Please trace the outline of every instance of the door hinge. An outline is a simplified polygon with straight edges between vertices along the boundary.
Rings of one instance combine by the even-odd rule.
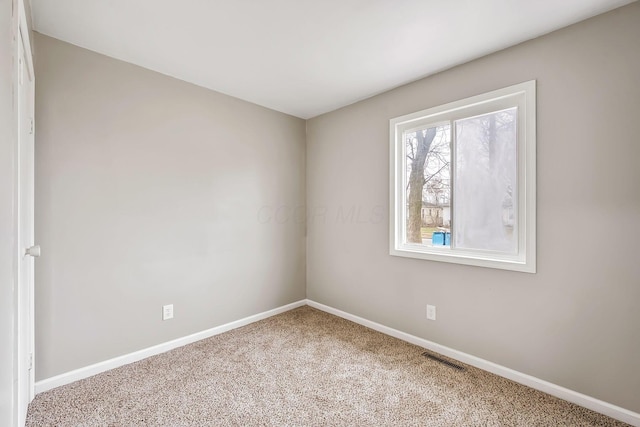
[[[33,353],[31,353],[29,354],[28,363],[28,369],[31,370],[33,369],[34,362],[34,358]]]
[[[30,134],[33,134],[34,132],[34,120],[32,117],[30,120]]]

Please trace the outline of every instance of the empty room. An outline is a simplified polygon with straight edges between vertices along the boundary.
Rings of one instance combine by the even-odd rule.
[[[227,0],[197,1],[1,0],[0,15],[0,426],[640,426],[640,121],[640,2],[625,0],[449,0]]]

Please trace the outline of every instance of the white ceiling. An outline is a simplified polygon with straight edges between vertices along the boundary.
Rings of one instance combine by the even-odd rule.
[[[32,0],[34,28],[39,32],[88,49],[276,110],[303,118],[309,118],[341,107],[401,85],[632,2],[628,0],[109,0]]]

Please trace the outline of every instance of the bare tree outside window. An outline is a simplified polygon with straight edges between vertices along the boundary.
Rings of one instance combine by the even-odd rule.
[[[450,124],[442,125],[405,133],[406,148],[407,198],[407,227],[406,242],[411,243],[417,243],[422,244],[431,239],[432,228],[445,225],[445,215],[444,206],[449,207],[450,193],[450,169]]]

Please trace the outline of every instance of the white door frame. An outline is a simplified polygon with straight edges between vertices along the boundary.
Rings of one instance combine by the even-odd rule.
[[[13,424],[20,427],[24,425],[28,405],[34,396],[34,263],[32,258],[26,254],[26,249],[34,245],[34,171],[35,167],[34,156],[34,94],[35,80],[30,36],[24,0],[17,0],[17,30],[15,34],[14,60],[14,105],[17,142],[17,199],[16,203],[17,213],[17,274],[17,284],[14,294],[14,335],[14,407]],[[25,210],[24,203],[28,206]]]

